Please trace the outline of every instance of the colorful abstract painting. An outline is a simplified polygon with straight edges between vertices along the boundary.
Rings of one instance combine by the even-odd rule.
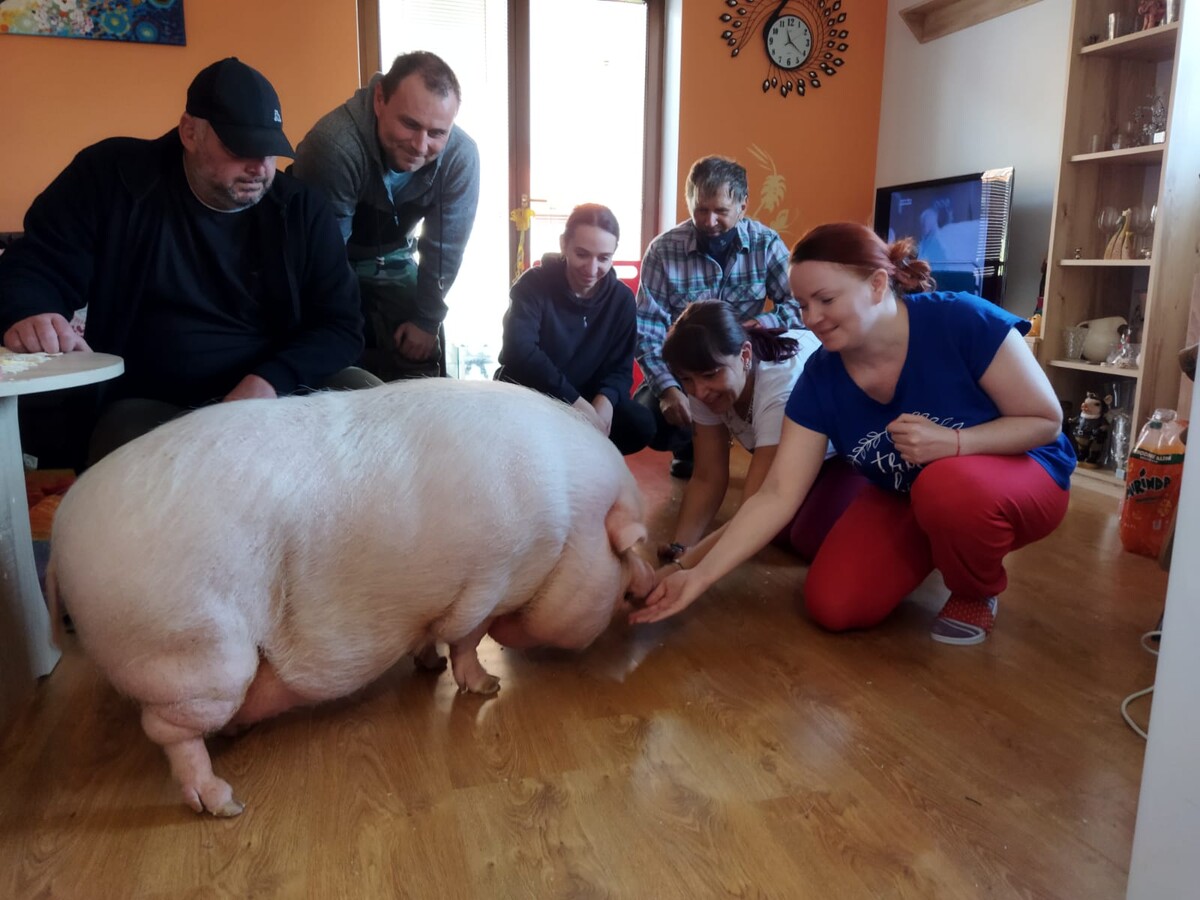
[[[0,34],[66,37],[177,45],[186,45],[183,6],[183,0],[0,0]]]

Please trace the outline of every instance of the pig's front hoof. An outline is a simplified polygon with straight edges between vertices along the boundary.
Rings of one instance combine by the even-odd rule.
[[[244,809],[244,804],[232,798],[229,801],[219,808],[209,810],[211,814],[217,817],[234,817],[240,815]]]
[[[483,695],[491,695],[497,693],[500,688],[500,678],[481,670],[478,674],[474,674],[459,686],[462,691]]]
[[[204,785],[184,787],[185,802],[198,813],[207,812],[217,817],[233,817],[242,813],[244,805],[234,797],[231,786],[221,779],[215,777]]]

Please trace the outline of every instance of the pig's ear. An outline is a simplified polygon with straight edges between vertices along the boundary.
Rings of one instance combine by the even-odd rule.
[[[648,535],[647,530],[642,523],[632,522],[609,528],[609,537],[613,550],[619,555],[625,553],[638,543],[647,539]]]

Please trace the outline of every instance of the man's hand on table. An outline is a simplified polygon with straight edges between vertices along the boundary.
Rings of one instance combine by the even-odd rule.
[[[17,353],[33,353],[42,352],[52,354],[91,350],[84,338],[72,329],[67,319],[56,313],[46,313],[28,317],[17,322],[4,334],[3,343],[6,348]]]

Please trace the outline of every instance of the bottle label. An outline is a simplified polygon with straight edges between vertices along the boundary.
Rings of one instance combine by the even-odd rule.
[[[1145,467],[1139,467],[1134,477],[1128,479],[1125,494],[1126,498],[1139,502],[1156,501],[1165,495],[1176,481],[1174,474],[1162,473],[1149,474]]]
[[[1136,448],[1132,451],[1131,456],[1150,465],[1171,466],[1182,466],[1184,461],[1184,453],[1156,453],[1150,450],[1143,448]]]

